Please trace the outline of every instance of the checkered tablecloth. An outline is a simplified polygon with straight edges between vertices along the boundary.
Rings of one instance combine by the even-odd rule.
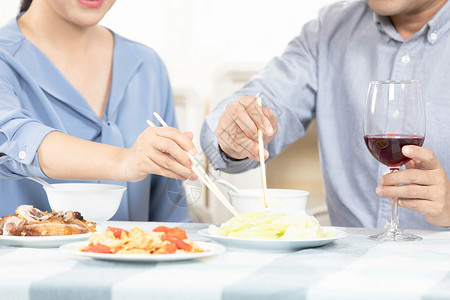
[[[348,233],[346,237],[324,246],[292,252],[237,251],[229,249],[218,256],[186,261],[155,263],[134,263],[99,261],[67,254],[57,249],[31,248],[0,246],[0,299],[40,299],[44,300],[61,299],[94,299],[98,300],[121,299],[129,300],[142,299],[281,299],[409,299],[450,299],[450,232],[410,231],[423,236],[423,241],[395,243],[370,241],[367,236],[378,231],[374,229],[357,229],[341,228]],[[163,224],[171,226],[179,226],[187,231],[189,238],[196,240],[206,240],[196,232],[207,224]],[[137,225],[147,231],[163,223],[139,223],[113,222],[112,226],[127,228]]]

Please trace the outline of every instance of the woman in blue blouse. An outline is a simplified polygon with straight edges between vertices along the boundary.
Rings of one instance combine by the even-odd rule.
[[[31,204],[43,210],[50,210],[46,196],[41,186],[24,178],[29,175],[43,177],[52,182],[63,180],[111,182],[128,186],[117,214],[112,219],[127,220],[181,221],[189,219],[183,189],[179,180],[195,179],[186,150],[195,155],[197,151],[191,140],[193,134],[181,132],[174,128],[176,124],[171,88],[166,70],[160,58],[152,49],[124,38],[97,24],[114,4],[114,0],[36,0],[22,2],[21,13],[0,30],[0,216],[11,214],[20,204]],[[157,111],[171,127],[149,128],[146,122]]]

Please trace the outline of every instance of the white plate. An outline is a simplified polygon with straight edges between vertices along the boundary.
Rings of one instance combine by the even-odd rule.
[[[21,247],[46,248],[58,247],[66,243],[78,241],[86,240],[90,237],[91,233],[87,233],[85,234],[81,234],[58,236],[6,236],[0,235],[0,245],[16,246]]]
[[[166,261],[187,260],[211,256],[219,254],[226,250],[224,246],[216,243],[194,241],[206,252],[195,253],[173,254],[109,254],[86,252],[79,251],[80,248],[86,246],[87,242],[79,242],[67,244],[60,246],[60,249],[68,253],[100,260],[119,261],[144,262],[159,262]]]
[[[203,236],[221,243],[229,248],[250,249],[254,250],[277,251],[293,251],[305,248],[318,247],[330,243],[347,235],[344,231],[331,227],[323,226],[324,232],[335,231],[335,236],[331,237],[314,239],[292,240],[266,239],[259,239],[241,238],[221,236],[211,235],[207,229],[200,230],[198,233]]]

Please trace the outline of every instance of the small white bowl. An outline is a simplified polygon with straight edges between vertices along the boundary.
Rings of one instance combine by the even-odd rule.
[[[287,214],[305,211],[307,199],[309,192],[303,190],[281,189],[267,189],[268,199],[268,207],[266,208],[264,204],[263,189],[240,189],[239,192],[231,190],[228,193],[230,197],[231,203],[239,214],[244,213],[267,211],[275,213],[283,213]]]
[[[107,184],[85,183],[60,183],[56,184],[52,184],[50,188],[44,186],[51,209],[57,211],[75,211],[80,212],[83,217],[86,221],[97,222],[103,222],[109,220],[116,212],[119,207],[123,194],[126,190],[126,186]]]

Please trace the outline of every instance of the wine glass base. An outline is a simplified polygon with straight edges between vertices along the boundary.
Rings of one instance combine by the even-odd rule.
[[[373,240],[384,241],[417,241],[423,239],[419,236],[418,236],[411,234],[404,232],[406,231],[400,230],[388,230],[384,232],[376,235],[369,236],[368,238]]]

